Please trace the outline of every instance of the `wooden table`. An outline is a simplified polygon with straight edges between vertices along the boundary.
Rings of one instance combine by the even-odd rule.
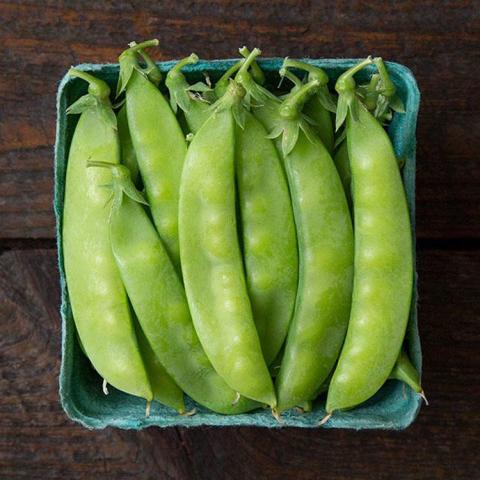
[[[395,2],[352,2],[268,1],[214,1],[142,2],[32,1],[0,1],[0,340],[0,478],[59,478],[264,479],[471,479],[479,477],[480,404],[479,369],[480,258],[478,254],[480,195],[480,27],[478,3],[465,1]],[[243,45],[262,47],[265,56],[360,57],[370,53],[401,62],[413,69],[423,95],[418,130],[417,226],[420,285],[419,319],[424,352],[424,384],[432,406],[423,408],[416,423],[405,432],[303,430],[299,429],[266,430],[251,428],[148,429],[140,432],[109,430],[91,432],[69,421],[59,405],[58,386],[60,339],[59,292],[52,206],[52,175],[56,86],[68,67],[83,62],[114,62],[127,41],[160,37],[159,59],[179,58],[194,51],[204,58],[236,56],[236,49]]]

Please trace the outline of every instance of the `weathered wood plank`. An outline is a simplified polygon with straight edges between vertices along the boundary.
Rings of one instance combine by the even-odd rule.
[[[440,480],[475,478],[480,466],[477,450],[480,422],[478,414],[480,391],[476,388],[480,359],[478,355],[480,296],[480,287],[477,280],[480,259],[475,251],[421,251],[419,256],[420,276],[420,327],[424,350],[424,384],[432,406],[423,408],[415,424],[405,432],[365,432],[287,429],[272,431],[250,428],[160,430],[152,428],[139,432],[113,430],[89,431],[68,421],[57,400],[60,336],[58,308],[59,296],[56,265],[56,252],[52,250],[10,250],[0,255],[0,431],[0,478],[92,478],[97,475],[103,478],[222,479],[300,479],[417,479],[434,478]]]
[[[477,156],[480,149],[480,91],[473,83],[480,75],[479,12],[475,2],[423,2],[421,7],[415,2],[348,2],[272,1],[266,8],[261,2],[223,0],[192,2],[102,2],[0,1],[2,55],[0,59],[0,212],[1,238],[53,238],[54,222],[52,207],[52,167],[55,118],[55,92],[57,84],[69,65],[84,62],[114,62],[121,49],[129,40],[159,37],[162,43],[156,54],[159,59],[178,58],[195,51],[204,58],[235,57],[236,48],[244,44],[261,46],[266,56],[351,57],[374,53],[405,64],[414,71],[423,94],[418,133],[418,235],[423,238],[480,237],[480,224],[471,220],[480,214],[480,169]]]

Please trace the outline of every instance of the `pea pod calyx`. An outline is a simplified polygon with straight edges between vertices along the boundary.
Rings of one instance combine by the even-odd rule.
[[[373,61],[378,71],[378,80],[376,84],[376,91],[377,95],[374,116],[383,123],[391,119],[392,115],[392,111],[399,113],[404,113],[405,109],[402,101],[396,92],[396,88],[392,80],[391,80],[382,57],[376,57]]]
[[[144,51],[145,48],[154,46],[158,46],[159,42],[157,38],[149,41],[142,42],[138,44],[135,42],[131,42],[128,49],[123,52],[119,57],[120,71],[119,77],[117,85],[116,97],[120,96],[122,92],[126,89],[134,71],[136,71],[143,75],[156,85],[158,85],[162,77],[160,71],[157,66]],[[146,64],[145,68],[141,67],[138,60],[138,54],[142,57]]]
[[[256,61],[253,61],[250,65],[250,69],[252,77],[258,85],[263,85],[265,82],[265,76],[262,70]],[[246,59],[250,56],[251,52],[249,50],[246,46],[244,46],[239,49],[239,53]]]
[[[336,113],[336,103],[328,88],[329,79],[326,73],[320,68],[305,62],[289,59],[291,58],[286,57],[281,70],[289,71],[289,67],[308,72],[307,81],[318,80],[320,84],[316,93],[321,104],[325,109],[333,113]]]
[[[181,60],[168,72],[165,83],[170,93],[170,103],[172,110],[176,113],[178,112],[178,108],[185,112],[189,112],[191,108],[192,102],[199,101],[203,101],[208,102],[208,100],[199,95],[192,92],[206,93],[204,92],[211,92],[212,89],[207,84],[200,82],[190,85],[182,72],[182,68],[188,65],[192,65],[198,63],[199,57],[194,53],[193,53]]]
[[[149,205],[141,192],[137,190],[133,183],[129,169],[125,166],[120,164],[114,164],[98,161],[87,161],[87,168],[96,167],[111,169],[113,183],[105,186],[113,188],[113,196],[112,211],[114,211],[120,207],[122,200],[124,194],[134,201],[141,204]]]
[[[96,110],[98,114],[106,124],[117,131],[117,120],[112,108],[109,96],[111,92],[107,83],[81,70],[72,68],[68,71],[68,75],[75,78],[80,78],[88,82],[89,85],[87,94],[81,97],[66,109],[67,114],[80,114],[90,109]]]
[[[268,90],[259,84],[255,79],[253,75],[249,70],[250,67],[253,67],[255,60],[261,53],[261,49],[254,48],[249,54],[235,76],[235,80],[245,88],[246,92],[244,103],[249,108],[253,100],[260,106],[265,106],[269,108],[275,108],[281,102],[278,98]],[[244,47],[239,51],[243,56],[249,51]]]
[[[300,130],[303,131],[310,142],[315,143],[317,140],[309,125],[310,119],[302,114],[302,108],[305,102],[319,87],[319,80],[312,80],[298,89],[294,88],[293,90],[278,107],[278,112],[276,124],[267,137],[273,139],[281,136],[282,140],[282,152],[285,157],[292,151],[296,144],[298,139]]]
[[[358,121],[358,115],[359,101],[356,95],[356,83],[353,77],[354,75],[368,65],[373,63],[371,56],[370,56],[365,59],[342,74],[338,79],[335,85],[335,88],[339,96],[337,105],[337,109],[335,130],[338,131],[345,121],[348,113],[350,113],[353,120]]]
[[[245,88],[239,83],[234,80],[231,80],[224,95],[210,107],[212,114],[217,113],[226,109],[231,109],[233,115],[236,123],[243,129],[245,124],[245,109],[243,102],[246,92]]]

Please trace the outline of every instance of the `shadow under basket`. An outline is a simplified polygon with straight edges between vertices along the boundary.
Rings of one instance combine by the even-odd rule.
[[[57,221],[56,226],[61,293],[62,353],[60,379],[60,395],[62,406],[69,417],[89,428],[98,429],[112,426],[127,429],[140,429],[150,426],[164,427],[171,426],[235,426],[240,425],[273,428],[289,426],[311,428],[316,428],[325,414],[325,394],[315,401],[312,413],[303,414],[294,410],[283,413],[280,424],[267,409],[244,414],[228,416],[214,413],[200,406],[186,396],[187,409],[197,408],[197,413],[192,416],[181,416],[171,409],[156,402],[152,403],[150,417],[145,417],[145,400],[120,392],[109,385],[109,394],[105,396],[102,390],[102,381],[80,349],[71,310],[65,278],[62,247],[62,219],[64,204],[65,176],[71,140],[79,115],[66,115],[66,108],[87,91],[86,82],[65,76],[59,84],[57,98],[57,123],[55,153],[55,188],[54,207]],[[380,429],[398,430],[406,428],[415,420],[421,405],[421,397],[399,381],[389,380],[374,397],[357,408],[344,412],[338,412],[321,428]],[[406,109],[406,114],[395,114],[388,131],[398,158],[404,159],[403,176],[415,239],[415,131],[420,99],[420,94],[411,71],[400,64],[387,62],[387,68]],[[421,372],[421,351],[417,323],[417,279],[415,274],[413,299],[405,343],[414,366]],[[208,73],[213,81],[238,60],[201,61],[182,69],[190,83],[204,79],[204,72]],[[306,62],[323,68],[329,76],[332,90],[335,81],[341,73],[359,61],[355,59],[310,59]],[[119,64],[83,64],[75,67],[90,73],[108,82],[114,92],[119,70]],[[284,59],[272,58],[258,61],[273,89],[279,84],[278,72]],[[359,82],[365,81],[374,70],[371,66],[356,76]],[[163,73],[168,71],[176,62],[171,61],[158,64]]]

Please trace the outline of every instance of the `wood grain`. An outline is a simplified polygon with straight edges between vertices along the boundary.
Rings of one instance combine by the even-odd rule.
[[[480,149],[480,90],[476,84],[480,74],[480,10],[474,1],[438,2],[382,2],[270,1],[267,8],[262,2],[224,0],[218,1],[144,2],[32,1],[0,1],[0,40],[3,46],[0,63],[0,221],[2,238],[54,238],[54,221],[52,207],[52,173],[55,118],[55,93],[58,82],[70,65],[85,62],[114,62],[123,47],[132,39],[160,38],[161,44],[156,54],[158,59],[178,58],[195,51],[203,58],[235,57],[237,48],[243,44],[260,46],[266,56],[357,57],[372,53],[406,64],[414,71],[423,94],[418,131],[418,234],[420,238],[478,238],[480,233],[479,210],[480,200],[478,156]]]
[[[478,477],[480,462],[477,454],[480,432],[478,373],[480,369],[479,340],[480,284],[479,280],[480,148],[480,10],[476,1],[455,0],[413,2],[272,0],[267,3],[252,0],[150,1],[74,1],[0,0],[0,194],[0,479],[128,479],[296,479],[375,480],[472,479]],[[251,428],[147,429],[140,432],[114,430],[88,431],[67,419],[58,401],[58,383],[60,344],[59,293],[52,202],[56,87],[69,66],[84,62],[113,62],[129,41],[158,37],[162,43],[155,54],[158,60],[177,59],[194,51],[204,58],[233,57],[239,45],[260,46],[265,56],[360,57],[370,53],[403,63],[413,70],[423,95],[417,137],[417,233],[419,238],[420,330],[424,352],[424,384],[431,403],[408,431],[397,432],[282,429],[278,431]]]
[[[424,385],[432,406],[423,408],[415,424],[405,432],[366,432],[287,429],[273,431],[251,428],[148,429],[138,432],[114,430],[89,431],[69,421],[59,406],[57,388],[60,342],[59,297],[55,250],[6,250],[0,257],[0,398],[0,478],[89,479],[99,476],[108,479],[140,478],[181,479],[331,479],[339,480],[414,479],[474,479],[480,467],[477,451],[480,426],[478,411],[480,396],[477,379],[480,363],[478,352],[479,333],[480,287],[477,278],[480,267],[480,259],[476,251],[452,251],[430,250],[420,252],[420,327],[424,348]]]

